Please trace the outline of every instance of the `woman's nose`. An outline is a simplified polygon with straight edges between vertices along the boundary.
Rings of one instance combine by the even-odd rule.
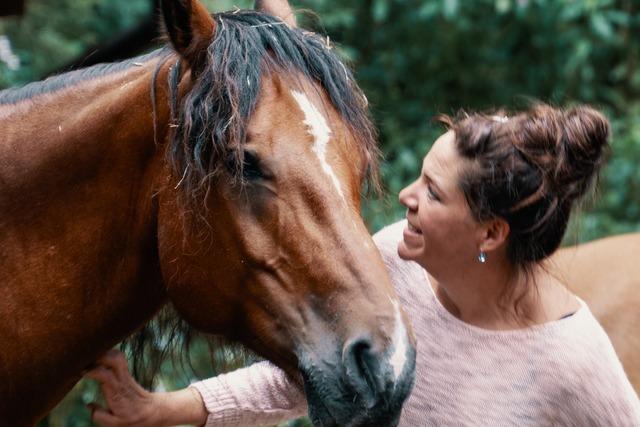
[[[414,191],[415,183],[412,183],[400,191],[399,195],[399,199],[400,203],[406,207],[411,210],[416,210],[418,206],[418,199]]]

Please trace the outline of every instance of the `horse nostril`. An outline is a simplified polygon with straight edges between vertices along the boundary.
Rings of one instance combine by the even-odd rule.
[[[363,398],[367,407],[373,407],[384,393],[385,389],[384,384],[384,379],[380,367],[380,361],[379,357],[373,349],[369,339],[357,339],[347,344],[343,351],[343,361],[346,371],[347,378],[359,396]]]

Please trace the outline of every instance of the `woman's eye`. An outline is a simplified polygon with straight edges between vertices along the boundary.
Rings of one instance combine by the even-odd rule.
[[[438,195],[429,184],[427,187],[427,193],[428,197],[434,200],[439,201],[440,201],[440,199]]]

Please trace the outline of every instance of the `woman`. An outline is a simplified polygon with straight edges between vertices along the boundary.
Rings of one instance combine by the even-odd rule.
[[[610,132],[609,123],[599,112],[584,106],[562,111],[542,104],[511,117],[476,114],[439,118],[450,129],[436,140],[425,158],[419,178],[400,193],[400,201],[407,209],[407,218],[378,232],[375,238],[400,298],[413,325],[418,343],[415,386],[402,411],[401,426],[435,425],[480,425],[503,426],[575,425],[640,426],[640,404],[607,337],[583,301],[569,292],[545,267],[544,261],[559,247],[573,206],[588,190],[602,163]],[[169,393],[149,393],[132,381],[123,356],[112,352],[101,360],[101,365],[87,375],[101,382],[111,412],[94,406],[93,419],[103,425],[165,425],[189,423],[222,426],[266,425],[305,414],[304,393],[279,370],[266,362],[195,384],[185,390]]]

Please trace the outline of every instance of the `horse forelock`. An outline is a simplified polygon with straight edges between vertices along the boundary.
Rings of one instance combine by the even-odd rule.
[[[169,163],[187,201],[202,202],[214,179],[225,170],[229,171],[235,182],[242,183],[242,148],[248,124],[257,103],[262,78],[272,73],[290,79],[292,86],[297,87],[295,77],[300,76],[318,84],[326,93],[330,101],[357,141],[357,146],[366,162],[368,187],[378,189],[378,164],[379,154],[375,130],[369,117],[366,99],[354,79],[351,72],[324,40],[314,33],[291,28],[270,16],[253,10],[215,14],[216,33],[207,50],[206,63],[194,81],[191,89],[177,105],[179,79],[170,77],[170,102],[172,106],[172,135],[167,153]]]

